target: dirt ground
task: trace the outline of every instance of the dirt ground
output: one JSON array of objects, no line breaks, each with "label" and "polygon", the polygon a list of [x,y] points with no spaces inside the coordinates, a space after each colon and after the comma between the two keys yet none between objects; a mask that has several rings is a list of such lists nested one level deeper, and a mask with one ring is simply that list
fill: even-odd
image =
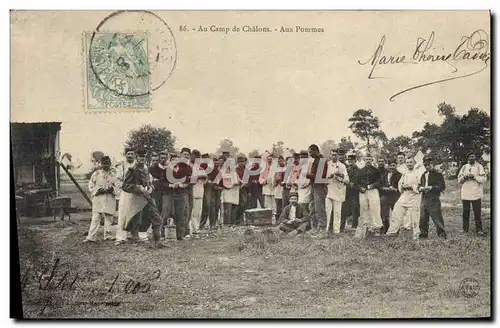
[{"label": "dirt ground", "polygon": [[[94,244],[81,244],[90,223],[90,212],[72,214],[72,223],[55,221],[51,218],[21,219],[19,234],[24,315],[28,318],[406,318],[487,317],[491,315],[490,291],[490,237],[477,237],[474,233],[474,221],[471,216],[471,233],[462,234],[460,190],[456,181],[447,181],[447,189],[442,198],[445,224],[449,237],[446,241],[437,239],[435,228],[431,222],[429,241],[413,242],[408,234],[394,239],[377,237],[356,242],[351,231],[332,239],[313,239],[306,235],[291,239],[280,239],[271,230],[243,227],[225,228],[216,235],[206,236],[200,240],[168,241],[170,248],[153,250],[131,244],[117,247],[111,242],[100,241]],[[488,194],[483,202],[483,224],[488,232],[490,228],[490,203]]]}]

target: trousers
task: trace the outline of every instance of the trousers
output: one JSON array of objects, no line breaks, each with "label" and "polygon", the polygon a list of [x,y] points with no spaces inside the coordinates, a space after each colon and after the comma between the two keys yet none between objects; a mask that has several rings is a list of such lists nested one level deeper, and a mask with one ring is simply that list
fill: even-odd
[{"label": "trousers", "polygon": [[153,238],[157,242],[161,237],[160,229],[161,223],[161,218],[159,213],[153,200],[152,202],[148,202],[140,212],[136,214],[136,218],[132,219],[125,230],[129,231],[136,238],[144,240],[148,239],[147,235],[147,231],[151,225],[152,230]]},{"label": "trousers", "polygon": [[173,198],[174,209],[173,214],[174,221],[176,228],[176,236],[177,240],[182,240],[185,236],[185,220],[189,195],[186,193],[181,193],[177,194],[173,194]]},{"label": "trousers", "polygon": [[381,217],[383,224],[383,229],[382,233],[384,233],[384,234],[388,231],[390,224],[390,213],[391,209],[393,211],[398,198],[391,196],[381,196]]},{"label": "trousers", "polygon": [[382,228],[383,226],[381,219],[380,208],[380,200],[379,191],[376,189],[371,189],[359,194],[360,213],[359,222],[358,228],[371,231],[377,230]]},{"label": "trousers", "polygon": [[276,216],[276,222],[278,222],[282,212],[283,206],[283,199],[275,198],[275,202]]},{"label": "trousers", "polygon": [[482,231],[481,208],[481,199],[476,199],[478,200],[470,201],[466,200],[462,200],[463,206],[463,231],[468,233],[469,229],[470,212],[471,204],[474,214],[476,232],[478,232]]},{"label": "trousers", "polygon": [[420,232],[420,237],[424,238],[428,237],[429,225],[429,216],[433,220],[435,227],[436,225],[437,235],[440,237],[447,238],[446,234],[444,224],[441,208],[441,203],[439,198],[435,199],[430,199],[428,200],[423,198],[420,207],[420,220],[419,224]]},{"label": "trousers", "polygon": [[259,202],[260,207],[264,209],[264,197],[262,193],[262,186],[258,185],[254,185],[250,187],[249,191],[250,193],[249,208],[257,208]]},{"label": "trousers", "polygon": [[225,202],[227,203],[223,203],[223,224],[226,225],[231,225],[235,224],[236,219],[238,211],[238,205]]},{"label": "trousers", "polygon": [[292,188],[287,188],[286,185],[283,189],[283,195],[282,208],[286,207],[289,203],[289,199],[290,189]]},{"label": "trousers", "polygon": [[328,231],[330,226],[330,223],[332,223],[334,233],[339,233],[340,231],[340,224],[342,209],[342,202],[338,201],[332,199],[327,197],[325,200],[326,215],[327,219],[326,231]]},{"label": "trousers", "polygon": [[235,224],[239,225],[244,223],[244,214],[247,208],[248,204],[248,188],[244,187],[246,188],[240,188],[239,193],[239,202],[237,210],[236,219]]},{"label": "trousers", "polygon": [[408,206],[404,206],[397,202],[396,203],[392,215],[390,219],[390,225],[387,234],[389,235],[398,233],[401,228],[406,228],[405,220],[408,220],[413,231],[413,238],[416,239],[420,236],[419,220],[419,209],[418,205]]},{"label": "trousers", "polygon": [[98,212],[92,212],[92,215],[91,222],[87,238],[86,239],[88,240],[95,241],[96,239],[97,234],[99,230],[101,219],[101,217],[104,217],[104,239],[111,237],[111,227],[113,219],[113,215],[111,214],[104,213]]},{"label": "trousers", "polygon": [[340,227],[340,231],[345,231],[345,226],[347,219],[350,215],[352,218],[352,228],[356,229],[358,225],[359,216],[360,214],[359,193],[355,194],[347,194],[346,199],[342,206],[341,218]]},{"label": "trousers", "polygon": [[264,206],[265,208],[272,209],[273,211],[277,208],[274,207],[276,206],[275,202],[274,195],[264,195]]},{"label": "trousers", "polygon": [[161,221],[160,231],[162,237],[165,237],[165,233],[164,228],[169,218],[173,218],[173,194],[162,191],[155,191],[152,195],[155,200],[159,213],[160,211]]},{"label": "trousers", "polygon": [[192,190],[193,186],[191,184],[187,189],[186,187],[187,195],[188,195],[187,199],[185,215],[185,236],[190,235],[191,231],[190,230],[191,225],[190,224],[192,214],[193,202],[193,195]]},{"label": "trousers", "polygon": [[312,193],[314,205],[314,214],[312,217],[312,229],[325,229],[327,225],[326,224],[326,216],[325,201],[327,193],[327,185],[317,183],[312,185]]},{"label": "trousers", "polygon": [[200,222],[201,217],[203,208],[203,198],[194,198],[193,201],[193,205],[191,213],[191,218],[189,223],[190,225],[190,230],[193,235],[199,234]]},{"label": "trousers", "polygon": [[221,192],[215,186],[211,185],[206,185],[204,190],[203,207],[201,219],[200,224],[200,228],[205,227],[208,220],[210,227],[215,227],[217,224],[219,212],[221,204]]}]

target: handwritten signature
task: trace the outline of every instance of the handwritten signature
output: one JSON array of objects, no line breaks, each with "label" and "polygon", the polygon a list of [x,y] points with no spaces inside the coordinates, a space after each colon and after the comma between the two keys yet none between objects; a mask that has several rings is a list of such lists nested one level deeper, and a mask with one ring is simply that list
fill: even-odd
[{"label": "handwritten signature", "polygon": [[358,64],[363,66],[368,65],[371,67],[368,75],[368,79],[386,78],[388,77],[374,76],[375,70],[378,66],[387,65],[417,64],[425,62],[442,62],[454,67],[452,73],[458,72],[458,69],[450,62],[455,61],[481,61],[484,65],[479,69],[471,73],[466,73],[456,76],[434,80],[421,84],[416,85],[398,92],[391,96],[388,100],[393,101],[398,96],[409,91],[439,83],[469,77],[479,73],[488,67],[488,64],[491,58],[491,54],[489,51],[489,38],[487,33],[483,30],[476,30],[468,36],[463,36],[453,52],[437,53],[433,52],[436,48],[433,47],[435,38],[435,31],[431,32],[428,38],[418,37],[413,54],[409,56],[403,54],[395,55],[386,55],[384,52],[384,47],[386,40],[386,35],[382,36],[380,42],[371,57],[367,60],[363,62],[358,59]]},{"label": "handwritten signature", "polygon": [[[161,271],[157,270],[150,274],[146,273],[143,277],[134,279],[130,278],[125,278],[119,273],[104,283],[98,288],[94,287],[88,288],[88,283],[93,283],[92,286],[95,286],[95,280],[92,276],[92,272],[87,272],[83,273],[70,270],[61,270],[61,262],[58,257],[51,267],[40,270],[31,267],[26,269],[21,277],[21,288],[24,293],[28,287],[32,286],[37,290],[44,292],[65,292],[72,293],[79,291],[90,292],[90,298],[94,297],[110,295],[149,293],[151,289],[151,282],[159,279],[161,275]],[[113,299],[112,301],[92,300],[88,300],[72,302],[73,305],[102,305],[119,306],[122,302]],[[47,298],[45,302],[36,305],[41,306],[40,315],[49,307],[53,305],[50,298]]]}]

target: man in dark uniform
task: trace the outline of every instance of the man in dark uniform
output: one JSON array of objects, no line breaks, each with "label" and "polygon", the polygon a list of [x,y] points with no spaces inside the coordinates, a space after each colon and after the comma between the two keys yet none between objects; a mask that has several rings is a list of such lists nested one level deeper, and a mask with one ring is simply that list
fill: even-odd
[{"label": "man in dark uniform", "polygon": [[[208,173],[206,182],[204,186],[203,202],[202,213],[200,221],[200,230],[204,229],[207,222],[209,218],[211,200],[213,193],[213,189],[208,176],[211,173]],[[200,168],[206,171],[209,170],[210,172],[213,171],[214,164],[212,160],[210,164],[203,162],[200,166]],[[201,159],[210,159],[210,155],[207,153],[201,155]]]},{"label": "man in dark uniform", "polygon": [[385,234],[388,230],[390,225],[390,210],[394,210],[394,206],[399,198],[400,194],[398,184],[400,179],[402,175],[397,169],[397,162],[394,158],[389,161],[389,169],[382,175],[380,192],[381,212],[381,217],[384,227],[381,233]]},{"label": "man in dark uniform", "polygon": [[166,170],[168,165],[167,160],[168,152],[162,151],[159,155],[159,162],[148,169],[153,178],[153,184],[154,190],[152,196],[155,200],[158,210],[161,215],[161,229],[160,229],[162,238],[165,238],[165,234],[164,227],[166,223],[167,219],[172,217],[173,207],[172,190],[169,185],[166,175]]},{"label": "man in dark uniform", "polygon": [[[137,204],[146,204],[144,205],[136,205],[135,208],[139,210],[126,222],[125,230],[131,233],[135,240],[138,238],[140,233],[145,234],[151,224],[153,234],[152,243],[146,242],[149,247],[159,248],[167,246],[160,241],[161,235],[160,230],[161,222],[161,218],[155,202],[151,195],[153,191],[152,179],[150,179],[150,174],[145,162],[146,151],[142,149],[136,150],[137,160],[134,166],[128,169],[122,185],[122,191],[126,193],[134,195],[130,202]],[[143,206],[141,210],[139,206]]]},{"label": "man in dark uniform", "polygon": [[311,180],[314,205],[314,215],[312,218],[312,231],[315,235],[326,228],[326,216],[325,201],[327,193],[326,177],[327,171],[327,160],[322,155],[319,150],[319,147],[315,144],[311,144],[308,149],[309,155],[313,158],[313,162],[309,166],[306,177]]},{"label": "man in dark uniform", "polygon": [[250,209],[258,207],[258,203],[263,209],[264,205],[264,198],[262,189],[262,185],[259,182],[260,170],[260,165],[257,161],[262,157],[258,155],[254,157],[254,162],[251,167],[252,171],[257,173],[250,175],[249,180],[249,187],[248,185],[250,196],[249,207]]},{"label": "man in dark uniform", "polygon": [[[192,169],[190,165],[182,161],[178,161],[177,163],[173,163],[173,168],[167,171],[167,177],[169,180],[169,185],[173,190],[174,216],[174,222],[176,226],[176,234],[177,240],[183,240],[186,235],[186,222],[190,196],[188,188],[191,184],[190,181],[192,173]],[[181,152],[181,156],[185,161],[189,160],[191,152],[189,148],[182,148]],[[182,180],[180,182],[175,180]]]},{"label": "man in dark uniform", "polygon": [[420,209],[420,223],[419,221],[420,234],[419,239],[425,239],[428,237],[429,223],[429,216],[431,217],[436,227],[438,236],[444,239],[447,239],[441,208],[440,195],[445,189],[445,182],[442,174],[434,170],[431,156],[425,156],[423,162],[426,169],[420,180],[419,186],[419,190],[422,194]]},{"label": "man in dark uniform", "polygon": [[239,191],[239,202],[236,217],[235,225],[239,225],[243,224],[244,220],[244,213],[247,208],[248,204],[248,196],[249,190],[248,183],[243,180],[245,172],[247,161],[246,157],[242,156],[237,156],[237,163],[236,172],[239,180],[241,184]]},{"label": "man in dark uniform", "polygon": [[357,228],[360,210],[359,205],[359,191],[355,185],[355,180],[358,174],[359,169],[356,164],[356,155],[348,155],[347,160],[347,170],[350,181],[348,182],[346,190],[346,199],[342,206],[341,217],[341,222],[340,231],[344,233],[345,229],[346,221],[348,216],[352,216],[352,222],[351,226],[354,230]]}]

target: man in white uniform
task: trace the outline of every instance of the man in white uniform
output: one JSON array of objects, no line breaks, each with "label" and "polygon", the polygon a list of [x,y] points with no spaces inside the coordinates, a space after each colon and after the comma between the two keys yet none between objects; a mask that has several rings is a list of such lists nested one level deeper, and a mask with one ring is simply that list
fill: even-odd
[{"label": "man in white uniform", "polygon": [[476,158],[475,154],[471,153],[468,156],[468,163],[461,168],[458,175],[458,182],[462,184],[461,193],[461,197],[463,205],[463,230],[466,234],[469,230],[469,221],[471,204],[473,209],[477,234],[483,236],[485,235],[482,228],[481,213],[481,200],[483,196],[483,183],[486,182],[486,174],[482,165],[476,162]]},{"label": "man in white uniform", "polygon": [[326,232],[328,233],[330,224],[333,215],[333,233],[336,234],[340,233],[340,228],[342,208],[342,204],[345,200],[346,196],[346,184],[349,183],[349,177],[345,165],[338,160],[338,150],[334,149],[330,153],[330,161],[328,162],[327,175],[328,180],[327,191],[325,202],[327,221]]},{"label": "man in white uniform", "polygon": [[[418,188],[421,176],[414,169],[415,162],[413,158],[406,159],[407,172],[403,174],[399,181],[398,188],[401,193],[401,195],[394,206],[394,210],[390,219],[390,225],[386,235],[394,235],[398,233],[401,228],[409,229],[411,227],[413,230],[413,239],[417,240],[420,234],[419,223],[419,211],[421,195],[420,194]],[[403,223],[405,215],[409,216],[410,227],[406,226]]]},{"label": "man in white uniform", "polygon": [[113,240],[115,239],[111,234],[112,217],[116,207],[115,196],[117,192],[114,176],[110,169],[111,161],[108,156],[103,156],[100,161],[101,163],[101,168],[95,171],[92,175],[89,181],[88,186],[92,199],[92,217],[88,235],[84,242],[95,242],[100,225],[101,217],[104,217],[104,240]]}]

